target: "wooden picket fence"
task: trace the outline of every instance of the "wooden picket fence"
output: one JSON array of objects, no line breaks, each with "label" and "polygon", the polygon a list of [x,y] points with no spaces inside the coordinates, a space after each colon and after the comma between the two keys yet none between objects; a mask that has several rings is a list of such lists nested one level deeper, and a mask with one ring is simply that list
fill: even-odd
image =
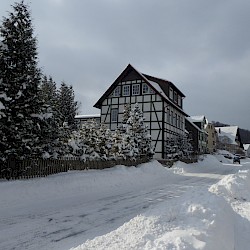
[{"label": "wooden picket fence", "polygon": [[142,157],[144,158],[139,158],[135,160],[127,160],[119,159],[121,160],[103,161],[87,161],[85,162],[78,159],[38,159],[26,160],[18,161],[14,159],[9,160],[6,165],[0,165],[0,179],[8,179],[6,180],[15,179],[25,179],[41,177],[45,177],[53,174],[65,172],[72,170],[77,170],[100,169],[110,168],[117,165],[136,166],[142,163],[147,163],[150,159],[146,157]]}]

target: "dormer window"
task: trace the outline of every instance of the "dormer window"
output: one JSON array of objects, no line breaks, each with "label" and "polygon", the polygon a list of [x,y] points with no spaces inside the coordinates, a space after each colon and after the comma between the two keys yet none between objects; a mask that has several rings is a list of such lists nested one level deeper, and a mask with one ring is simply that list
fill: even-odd
[{"label": "dormer window", "polygon": [[174,91],[174,102],[177,103],[177,92]]},{"label": "dormer window", "polygon": [[140,84],[133,84],[132,87],[132,95],[139,95],[140,93]]},{"label": "dormer window", "polygon": [[170,86],[169,91],[169,96],[172,101],[173,99],[173,90]]},{"label": "dormer window", "polygon": [[181,108],[182,104],[182,99],[180,95],[178,95],[178,106],[180,106]]}]

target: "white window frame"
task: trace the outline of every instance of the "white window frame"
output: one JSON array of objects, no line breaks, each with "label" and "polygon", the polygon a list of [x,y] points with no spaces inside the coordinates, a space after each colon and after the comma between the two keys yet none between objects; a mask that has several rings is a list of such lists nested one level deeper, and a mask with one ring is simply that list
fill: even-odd
[{"label": "white window frame", "polygon": [[132,93],[133,97],[135,95],[140,95],[140,84],[133,84],[132,87]]},{"label": "white window frame", "polygon": [[119,97],[120,95],[120,86],[117,86],[113,92],[113,96],[115,97]]},{"label": "white window frame", "polygon": [[[123,96],[130,96],[130,85],[123,85],[122,94],[123,94]],[[126,92],[125,92],[125,89],[126,89]],[[127,89],[126,88],[127,88]]]},{"label": "white window frame", "polygon": [[111,109],[111,122],[117,122],[118,120],[118,111],[119,113],[118,108],[113,108],[115,109]]},{"label": "white window frame", "polygon": [[147,85],[149,84],[143,83],[142,88],[142,93],[144,94],[148,94],[150,90],[150,87]]}]

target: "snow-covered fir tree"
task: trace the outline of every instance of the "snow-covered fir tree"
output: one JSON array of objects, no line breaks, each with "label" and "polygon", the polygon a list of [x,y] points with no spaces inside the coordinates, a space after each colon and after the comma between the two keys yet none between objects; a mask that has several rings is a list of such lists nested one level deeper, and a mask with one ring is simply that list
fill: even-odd
[{"label": "snow-covered fir tree", "polygon": [[88,160],[98,160],[103,159],[106,157],[104,155],[105,151],[102,146],[103,146],[102,137],[100,134],[100,126],[94,120],[90,120],[83,123],[80,129],[76,131],[73,132],[68,142],[69,149],[68,151],[68,155],[70,155],[80,157],[80,159],[85,161]]},{"label": "snow-covered fir tree", "polygon": [[33,30],[31,16],[28,6],[22,1],[13,5],[13,11],[9,13],[8,17],[3,19],[2,25],[0,27],[0,38],[1,42],[0,51],[0,106],[1,110],[0,135],[1,139],[0,144],[0,157],[3,161],[10,155],[14,155],[18,158],[28,157],[38,153],[39,135],[39,131],[40,127],[38,118],[31,115],[40,114],[40,104],[38,96],[38,87],[40,80],[40,70],[37,64],[37,41],[33,34]]},{"label": "snow-covered fir tree", "polygon": [[122,119],[122,123],[118,125],[118,128],[117,129],[121,131],[119,132],[125,133],[126,131],[127,126],[128,126],[127,122],[130,116],[131,108],[131,104],[129,103],[124,105],[124,109]]},{"label": "snow-covered fir tree", "polygon": [[167,158],[172,159],[188,158],[193,153],[193,149],[189,139],[187,135],[186,134],[184,135],[179,135],[173,138],[168,138],[166,141],[166,147],[165,147]]},{"label": "snow-covered fir tree", "polygon": [[125,149],[126,145],[124,143],[124,137],[125,133],[122,133],[120,129],[116,129],[112,134],[111,141],[111,147],[109,155],[109,159],[114,160],[122,159],[126,159],[126,153]]},{"label": "snow-covered fir tree", "polygon": [[148,131],[148,127],[147,126],[144,122],[143,112],[140,109],[138,104],[137,102],[132,110],[131,109],[130,115],[127,121],[127,124],[126,133],[128,144],[129,142],[131,146],[131,150],[130,154],[134,156],[134,157],[145,156],[152,156],[153,154],[153,150],[151,144],[151,137]]},{"label": "snow-covered fir tree", "polygon": [[67,123],[70,129],[75,129],[76,127],[75,115],[77,114],[78,104],[78,103],[79,102],[75,101],[75,97],[73,87],[68,85],[64,82],[62,82],[60,87],[58,91],[58,111],[60,114],[62,118],[64,123]]},{"label": "snow-covered fir tree", "polygon": [[51,107],[54,113],[57,111],[58,100],[57,95],[57,91],[56,84],[52,77],[50,75],[49,78],[45,75],[43,75],[41,83],[39,87],[40,91],[39,90],[39,95],[44,104]]},{"label": "snow-covered fir tree", "polygon": [[43,112],[47,115],[46,119],[42,119],[41,128],[41,133],[42,133],[40,141],[42,153],[43,157],[51,157],[56,158],[64,153],[64,149],[63,140],[66,135],[64,130],[67,130],[68,128],[63,126],[62,118],[59,113],[57,107],[58,100],[57,95],[56,83],[53,80],[51,76],[48,79],[47,76],[43,76],[43,78],[39,87],[39,97],[43,106]]},{"label": "snow-covered fir tree", "polygon": [[97,154],[99,155],[101,160],[108,160],[109,158],[110,152],[112,145],[112,133],[110,129],[106,129],[108,128],[103,124],[101,123],[97,128],[96,135],[97,135],[95,147],[94,149]]}]

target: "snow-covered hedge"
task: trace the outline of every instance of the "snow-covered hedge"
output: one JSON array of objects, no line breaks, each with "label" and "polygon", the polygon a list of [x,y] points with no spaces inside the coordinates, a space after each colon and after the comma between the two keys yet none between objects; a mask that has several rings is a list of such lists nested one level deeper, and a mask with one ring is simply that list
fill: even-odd
[{"label": "snow-covered hedge", "polygon": [[113,133],[102,124],[98,124],[93,120],[85,122],[79,130],[73,132],[67,144],[69,155],[76,156],[85,161],[88,160],[106,160],[129,159],[135,159],[144,156],[153,156],[153,151],[151,145],[151,137],[145,124],[143,114],[140,110],[138,104],[135,104],[134,108],[131,110],[130,104],[126,106],[124,112],[123,122]]}]

